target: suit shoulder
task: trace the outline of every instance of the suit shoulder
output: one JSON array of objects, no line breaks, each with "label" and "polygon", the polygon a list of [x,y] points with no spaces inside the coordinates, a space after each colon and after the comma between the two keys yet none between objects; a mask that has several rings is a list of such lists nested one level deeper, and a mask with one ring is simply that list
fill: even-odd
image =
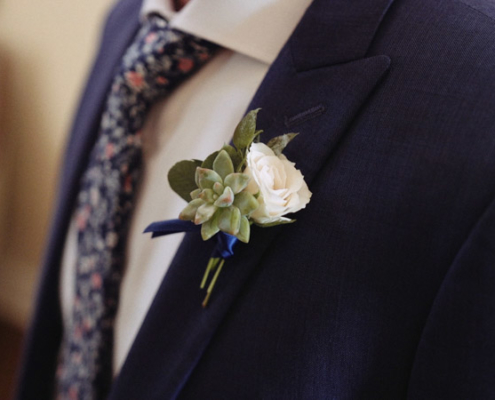
[{"label": "suit shoulder", "polygon": [[105,32],[110,31],[118,30],[121,26],[131,23],[135,24],[138,20],[140,10],[142,6],[142,0],[118,0],[113,6],[110,10],[108,14],[107,18],[105,22]]},{"label": "suit shoulder", "polygon": [[465,6],[494,21],[495,21],[495,3],[491,0],[455,0],[461,3],[465,5]]},{"label": "suit shoulder", "polygon": [[394,64],[403,62],[412,67],[422,68],[425,73],[436,71],[468,83],[482,82],[490,85],[495,84],[493,73],[495,66],[495,4],[492,0],[404,0],[394,2],[384,20],[376,37],[372,52],[390,55]]}]

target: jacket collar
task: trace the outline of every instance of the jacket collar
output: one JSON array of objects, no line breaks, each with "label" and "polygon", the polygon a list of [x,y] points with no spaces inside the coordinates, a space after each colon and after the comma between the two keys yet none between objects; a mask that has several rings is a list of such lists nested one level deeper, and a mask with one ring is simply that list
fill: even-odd
[{"label": "jacket collar", "polygon": [[[390,59],[384,55],[364,58],[378,26],[392,0],[357,0],[353,2],[316,0],[310,7],[293,35],[273,64],[248,109],[260,107],[259,126],[265,131],[264,140],[291,131],[298,131],[297,145],[290,145],[285,153],[302,171],[310,188],[320,169],[330,157],[357,114],[389,67]],[[203,310],[200,306],[204,293],[198,290],[199,281],[215,244],[202,241],[197,234],[187,234],[159,290],[113,387],[110,399],[141,397],[152,399],[177,397],[222,321],[229,312],[234,312],[237,300],[249,298],[250,293],[245,284],[275,243],[282,227],[255,229],[249,245],[239,246],[234,257],[227,261],[208,308]],[[311,202],[301,216],[311,207]]]},{"label": "jacket collar", "polygon": [[251,57],[269,65],[273,62],[312,0],[255,0],[243,1],[221,0],[190,0],[179,12],[173,12],[172,0],[144,0],[141,12],[142,18],[151,12],[159,13],[169,20],[171,26],[182,31],[190,33],[213,42],[226,49]]},{"label": "jacket collar", "polygon": [[333,0],[331,1],[315,1],[309,8],[289,41],[293,56],[294,64],[297,71],[302,71],[344,63],[359,59],[365,56],[386,13],[394,0]]}]

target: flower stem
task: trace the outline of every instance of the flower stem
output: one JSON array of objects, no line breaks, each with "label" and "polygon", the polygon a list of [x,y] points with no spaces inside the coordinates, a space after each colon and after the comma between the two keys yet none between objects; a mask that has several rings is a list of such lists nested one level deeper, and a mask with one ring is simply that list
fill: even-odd
[{"label": "flower stem", "polygon": [[204,289],[209,273],[217,266],[218,262],[221,259],[217,258],[210,258],[206,269],[200,286],[200,289]]},{"label": "flower stem", "polygon": [[215,284],[221,271],[225,261],[226,260],[222,258],[219,266],[207,290],[207,294],[202,304],[202,305],[204,309],[207,305],[212,292]]}]

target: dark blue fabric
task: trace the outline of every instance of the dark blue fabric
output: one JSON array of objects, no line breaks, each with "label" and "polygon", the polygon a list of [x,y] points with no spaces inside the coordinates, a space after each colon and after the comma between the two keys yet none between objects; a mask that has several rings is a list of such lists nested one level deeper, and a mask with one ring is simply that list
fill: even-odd
[{"label": "dark blue fabric", "polygon": [[[151,223],[144,231],[144,233],[152,233],[152,238],[154,238],[170,234],[190,232],[195,232],[199,234],[202,226],[193,224],[191,221],[187,221],[176,219],[161,221]],[[234,248],[238,241],[236,237],[227,234],[221,231],[210,240],[217,242],[211,257],[220,257],[224,259],[231,258],[234,254]]]},{"label": "dark blue fabric", "polygon": [[146,227],[143,233],[152,233],[152,238],[158,237],[170,234],[178,233],[193,232],[199,233],[202,226],[193,224],[191,221],[187,221],[178,219],[173,219],[171,220],[159,221],[151,223],[148,227]]},{"label": "dark blue fabric", "polygon": [[[267,229],[253,228],[249,245],[237,247],[215,285],[215,298],[206,310],[199,307],[204,296],[197,288],[215,243],[202,241],[199,234],[188,232],[159,289],[111,393],[110,399],[490,399],[495,397],[495,295],[494,202],[495,192],[495,81],[495,11],[491,2],[483,0],[396,0],[392,3],[380,0],[318,0],[313,3],[263,81],[249,108],[263,107],[258,117],[266,139],[290,131],[300,132],[296,144],[287,147],[287,155],[302,170],[314,195],[308,207],[299,213],[295,224]],[[58,290],[59,261],[77,177],[85,158],[84,143],[90,143],[100,98],[94,82],[111,65],[119,52],[112,46],[136,21],[139,4],[127,0],[118,4],[106,29],[102,49],[76,121],[84,125],[74,128],[69,146],[58,211],[46,259],[38,303],[26,349],[18,399],[48,399],[60,333]]]}]

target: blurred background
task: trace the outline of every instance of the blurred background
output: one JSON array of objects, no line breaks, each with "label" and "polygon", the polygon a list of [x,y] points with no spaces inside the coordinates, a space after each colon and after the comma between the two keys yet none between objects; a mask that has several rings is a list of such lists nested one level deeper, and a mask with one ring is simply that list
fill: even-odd
[{"label": "blurred background", "polygon": [[22,338],[30,317],[43,248],[46,241],[54,200],[61,157],[71,120],[97,47],[100,31],[106,14],[114,0],[88,0],[80,1],[44,0],[0,0],[0,356],[0,399],[8,399],[17,365]]}]

